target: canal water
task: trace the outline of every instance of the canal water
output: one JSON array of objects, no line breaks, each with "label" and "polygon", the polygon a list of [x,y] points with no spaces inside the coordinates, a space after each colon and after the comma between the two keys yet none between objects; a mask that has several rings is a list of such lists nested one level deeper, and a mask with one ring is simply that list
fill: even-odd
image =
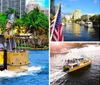
[{"label": "canal water", "polygon": [[[51,60],[49,61],[51,61],[50,65],[51,63],[50,72],[50,81],[51,85],[100,85],[100,78],[99,80],[100,76],[100,45],[88,45],[86,46],[85,46],[81,48],[76,48],[70,49],[70,51],[66,54],[59,54],[52,57],[51,56]],[[88,67],[83,68],[72,73],[63,72],[63,65],[65,65],[65,59],[75,58],[81,56],[81,55],[85,55],[91,59],[92,61],[92,62],[91,66],[86,66]]]},{"label": "canal water", "polygon": [[99,28],[87,28],[83,26],[81,26],[78,24],[72,23],[74,24],[66,24],[66,26],[63,26],[64,32],[64,41],[99,41],[100,40],[99,33]]},{"label": "canal water", "polygon": [[40,51],[36,50],[32,50],[30,51],[29,52],[29,59],[30,63],[28,69],[28,71],[16,73],[15,72],[4,70],[6,71],[0,71],[0,85],[48,85],[49,79],[49,73],[48,69],[49,71],[49,66],[48,61],[49,63],[48,57],[49,59],[49,54],[48,50],[38,50]]}]

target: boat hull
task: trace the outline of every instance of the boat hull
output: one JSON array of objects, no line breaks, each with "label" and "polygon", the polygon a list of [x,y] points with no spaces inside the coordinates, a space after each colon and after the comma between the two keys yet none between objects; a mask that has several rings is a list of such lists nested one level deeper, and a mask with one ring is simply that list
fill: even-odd
[{"label": "boat hull", "polygon": [[[28,54],[29,56],[28,52],[24,51],[22,52],[7,52],[7,70],[10,70],[12,67],[12,69],[14,68],[23,69],[21,68],[25,69],[22,67],[29,67],[27,66],[29,63]],[[4,59],[3,55],[4,57],[4,52],[0,52],[0,70],[4,70],[5,69],[4,66]]]},{"label": "boat hull", "polygon": [[[80,65],[73,68],[67,68],[69,67],[65,65],[63,70],[68,72],[69,73],[80,69],[85,67],[89,65],[91,65],[91,61],[89,60],[88,59],[86,63],[86,61],[81,62]],[[66,71],[66,69],[67,69],[67,70]]]},{"label": "boat hull", "polygon": [[87,66],[91,64],[91,62],[89,62],[80,66],[78,66],[69,70],[69,72],[72,72],[82,68]]},{"label": "boat hull", "polygon": [[12,65],[25,65],[29,64],[28,56],[28,52],[8,52],[7,55],[7,64]]}]

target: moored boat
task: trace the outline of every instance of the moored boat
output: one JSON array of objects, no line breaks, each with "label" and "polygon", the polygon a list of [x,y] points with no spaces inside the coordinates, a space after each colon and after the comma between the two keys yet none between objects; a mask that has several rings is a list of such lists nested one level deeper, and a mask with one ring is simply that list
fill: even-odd
[{"label": "moored boat", "polygon": [[84,26],[87,27],[93,28],[91,27],[93,27],[93,23],[88,21],[87,21]]},{"label": "moored boat", "polygon": [[84,57],[83,56],[80,58],[74,58],[70,60],[66,60],[66,63],[63,67],[63,71],[72,72],[87,66],[91,64],[91,62],[90,58]]}]

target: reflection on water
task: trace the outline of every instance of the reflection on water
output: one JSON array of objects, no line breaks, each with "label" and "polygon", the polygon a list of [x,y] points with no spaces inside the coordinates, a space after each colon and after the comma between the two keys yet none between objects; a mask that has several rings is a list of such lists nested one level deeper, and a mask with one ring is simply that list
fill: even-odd
[{"label": "reflection on water", "polygon": [[99,41],[100,40],[99,37],[99,28],[86,28],[85,26],[81,26],[78,24],[74,23],[72,24],[68,24],[65,26],[63,26],[64,30],[64,41]]},{"label": "reflection on water", "polygon": [[72,26],[73,29],[72,30],[75,36],[80,36],[80,25],[74,23]]}]

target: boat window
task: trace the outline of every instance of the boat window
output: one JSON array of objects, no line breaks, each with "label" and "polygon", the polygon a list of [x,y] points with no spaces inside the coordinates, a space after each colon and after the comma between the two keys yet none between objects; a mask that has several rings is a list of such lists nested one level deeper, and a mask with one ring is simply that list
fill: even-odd
[{"label": "boat window", "polygon": [[81,58],[77,60],[82,61],[85,60],[83,59],[85,58]]},{"label": "boat window", "polygon": [[7,47],[6,47],[8,51],[14,51],[16,47],[16,43],[15,39],[11,38],[7,39],[6,40]]},{"label": "boat window", "polygon": [[0,37],[0,51],[4,50],[4,44],[3,43],[4,39]]},{"label": "boat window", "polygon": [[75,64],[74,66],[73,64],[73,67],[77,67],[78,65],[79,64]]}]

